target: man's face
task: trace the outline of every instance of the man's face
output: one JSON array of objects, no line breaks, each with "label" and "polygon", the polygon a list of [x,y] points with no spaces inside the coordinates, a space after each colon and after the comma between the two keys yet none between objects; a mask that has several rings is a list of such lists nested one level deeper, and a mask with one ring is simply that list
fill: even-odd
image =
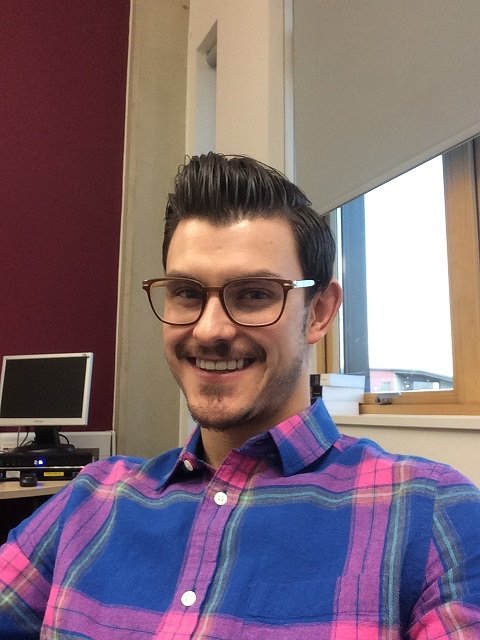
[{"label": "man's face", "polygon": [[[240,425],[259,432],[304,409],[309,404],[307,323],[309,306],[305,302],[305,291],[298,289],[289,292],[283,315],[277,323],[267,327],[243,327],[232,322],[226,314],[216,293],[209,295],[203,314],[196,324],[185,327],[164,325],[165,355],[174,376],[184,393],[192,416],[204,427],[223,430]],[[249,276],[272,276],[292,280],[305,278],[300,265],[292,231],[284,219],[260,219],[246,220],[223,227],[217,227],[201,219],[182,220],[174,232],[168,253],[166,269],[167,275],[189,277],[209,286],[219,286],[229,280]],[[212,363],[229,363],[227,370],[212,370]],[[231,370],[233,360],[236,368]]]}]

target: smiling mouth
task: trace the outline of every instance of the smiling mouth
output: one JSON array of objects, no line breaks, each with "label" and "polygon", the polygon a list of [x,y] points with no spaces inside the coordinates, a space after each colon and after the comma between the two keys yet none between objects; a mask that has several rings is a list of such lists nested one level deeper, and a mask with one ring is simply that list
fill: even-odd
[{"label": "smiling mouth", "polygon": [[197,358],[195,360],[195,366],[206,371],[228,371],[226,372],[241,370],[250,365],[253,361],[253,359],[244,358],[228,360],[212,360]]}]

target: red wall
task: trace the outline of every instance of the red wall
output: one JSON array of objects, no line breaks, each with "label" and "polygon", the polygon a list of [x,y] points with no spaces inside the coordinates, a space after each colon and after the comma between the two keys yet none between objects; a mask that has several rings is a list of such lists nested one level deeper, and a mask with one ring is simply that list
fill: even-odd
[{"label": "red wall", "polygon": [[16,354],[94,351],[94,363],[89,428],[104,430],[112,427],[118,263],[121,215],[122,173],[130,0],[13,0],[0,4],[0,235],[0,358],[5,354]]}]

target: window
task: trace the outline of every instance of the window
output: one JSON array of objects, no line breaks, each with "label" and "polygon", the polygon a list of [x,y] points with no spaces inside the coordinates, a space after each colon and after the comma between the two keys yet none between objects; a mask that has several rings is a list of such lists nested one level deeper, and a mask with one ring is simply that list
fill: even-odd
[{"label": "window", "polygon": [[[344,302],[337,328],[326,341],[326,370],[366,374],[368,392],[362,410],[366,413],[479,414],[480,410],[480,284],[477,201],[478,141],[464,144],[343,206],[333,215],[339,248],[339,276],[344,288]],[[389,406],[377,405],[378,394],[385,391],[398,392]]]}]

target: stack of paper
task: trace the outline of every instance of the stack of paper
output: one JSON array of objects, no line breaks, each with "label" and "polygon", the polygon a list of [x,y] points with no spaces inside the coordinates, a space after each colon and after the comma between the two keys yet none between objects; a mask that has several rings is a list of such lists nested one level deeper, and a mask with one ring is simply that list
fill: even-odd
[{"label": "stack of paper", "polygon": [[365,377],[360,375],[352,375],[332,373],[325,373],[323,374],[311,376],[312,380],[312,400],[317,397],[321,397],[329,413],[333,415],[359,415],[359,403],[363,402],[364,397]]}]

